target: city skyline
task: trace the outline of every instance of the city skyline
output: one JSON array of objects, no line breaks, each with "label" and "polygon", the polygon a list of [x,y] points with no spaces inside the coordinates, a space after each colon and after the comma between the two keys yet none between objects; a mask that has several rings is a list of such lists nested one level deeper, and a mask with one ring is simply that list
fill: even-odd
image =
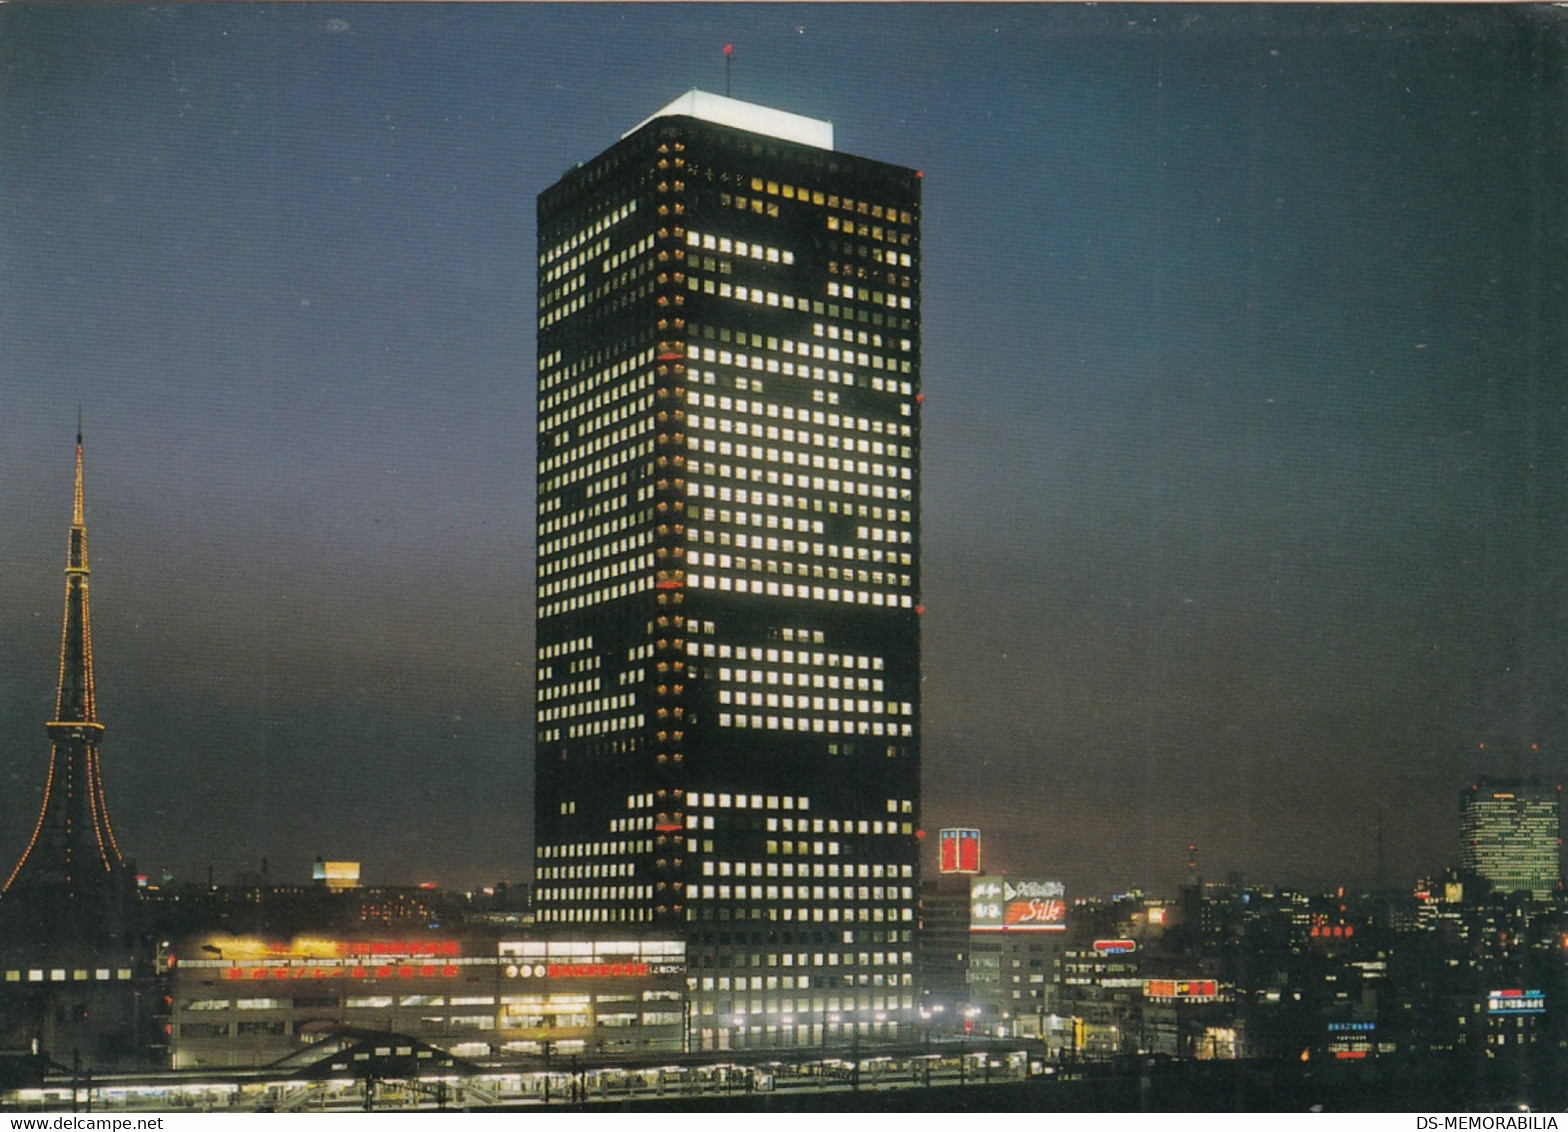
[{"label": "city skyline", "polygon": [[1177,884],[1194,841],[1204,873],[1307,884],[1372,878],[1379,820],[1393,881],[1458,862],[1455,790],[1477,774],[1558,776],[1567,750],[1562,325],[1562,24],[1557,10],[1101,8],[395,8],[0,8],[7,234],[0,250],[0,767],[0,856],[16,859],[38,810],[55,673],[63,474],[77,404],[86,415],[104,776],[121,846],[143,872],[195,879],[247,870],[302,880],[315,855],[363,860],[369,881],[526,879],[531,855],[533,207],[538,192],[688,87],[718,88],[731,42],[736,96],[834,122],[844,150],[924,169],[926,867],[941,825],[983,828],[989,867],[1064,879],[1070,895]]}]

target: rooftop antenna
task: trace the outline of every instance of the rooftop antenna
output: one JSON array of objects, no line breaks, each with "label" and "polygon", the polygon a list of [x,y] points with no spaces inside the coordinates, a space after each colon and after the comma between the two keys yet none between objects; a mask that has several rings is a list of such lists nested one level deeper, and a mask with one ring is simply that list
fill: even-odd
[{"label": "rooftop antenna", "polygon": [[731,97],[731,67],[733,56],[733,44],[726,44],[723,49],[726,65],[726,97]]},{"label": "rooftop antenna", "polygon": [[1388,890],[1384,831],[1384,806],[1379,802],[1377,809],[1376,840],[1376,883],[1378,893],[1384,893]]},{"label": "rooftop antenna", "polygon": [[78,408],[78,419],[77,442],[78,447],[82,444],[82,407],[79,403]]}]

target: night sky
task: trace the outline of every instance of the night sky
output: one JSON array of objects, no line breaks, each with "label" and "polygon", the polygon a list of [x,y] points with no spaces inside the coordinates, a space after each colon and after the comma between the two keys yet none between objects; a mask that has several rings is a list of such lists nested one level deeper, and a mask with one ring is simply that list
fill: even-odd
[{"label": "night sky", "polygon": [[1063,879],[1073,894],[1172,890],[1196,841],[1202,875],[1308,885],[1374,882],[1381,820],[1388,879],[1401,885],[1458,859],[1457,793],[1475,773],[1564,775],[1568,743],[1568,79],[1564,8],[296,5],[0,6],[0,856],[7,871],[31,832],[44,782],[58,651],[77,405],[85,414],[94,640],[110,816],[142,872],[225,880],[268,859],[274,880],[305,880],[314,856],[362,860],[367,881],[477,884],[530,877],[535,196],[690,86],[724,91],[723,44],[735,44],[735,96],[835,122],[838,148],[924,170],[924,827],[980,826],[990,867]]}]

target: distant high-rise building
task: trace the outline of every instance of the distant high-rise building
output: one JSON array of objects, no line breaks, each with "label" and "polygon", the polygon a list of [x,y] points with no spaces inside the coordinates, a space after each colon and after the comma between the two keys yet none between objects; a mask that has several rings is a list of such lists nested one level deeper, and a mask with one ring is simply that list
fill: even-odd
[{"label": "distant high-rise building", "polygon": [[0,905],[10,905],[9,913],[25,902],[28,914],[55,925],[64,917],[90,921],[102,918],[116,906],[123,889],[125,867],[108,818],[98,748],[104,728],[97,720],[88,601],[89,568],[84,510],[82,439],[77,435],[73,518],[69,536],[64,619],[56,710],[46,726],[53,744],[40,817],[26,848],[0,891]]},{"label": "distant high-rise building", "polygon": [[920,173],[834,150],[831,124],[693,90],[547,189],[538,200],[538,403],[536,903],[541,922],[675,926],[688,939],[696,1044],[812,1044],[827,1035],[893,1036],[911,1027],[918,876],[919,736]]},{"label": "distant high-rise building", "polygon": [[1545,899],[1560,888],[1560,787],[1544,784],[1538,780],[1481,778],[1461,793],[1462,869],[1489,882],[1496,892],[1529,891],[1536,899]]}]

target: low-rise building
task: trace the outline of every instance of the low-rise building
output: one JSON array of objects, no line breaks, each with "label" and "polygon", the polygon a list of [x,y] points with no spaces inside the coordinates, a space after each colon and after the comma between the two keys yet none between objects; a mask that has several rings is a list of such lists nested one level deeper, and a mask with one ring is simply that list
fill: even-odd
[{"label": "low-rise building", "polygon": [[686,1041],[686,963],[684,942],[670,938],[603,938],[472,933],[344,934],[284,937],[196,935],[180,942],[168,958],[172,977],[171,1060],[175,1068],[265,1065],[345,1030],[402,1034],[465,1059],[531,1055],[611,1056],[683,1051]]}]

